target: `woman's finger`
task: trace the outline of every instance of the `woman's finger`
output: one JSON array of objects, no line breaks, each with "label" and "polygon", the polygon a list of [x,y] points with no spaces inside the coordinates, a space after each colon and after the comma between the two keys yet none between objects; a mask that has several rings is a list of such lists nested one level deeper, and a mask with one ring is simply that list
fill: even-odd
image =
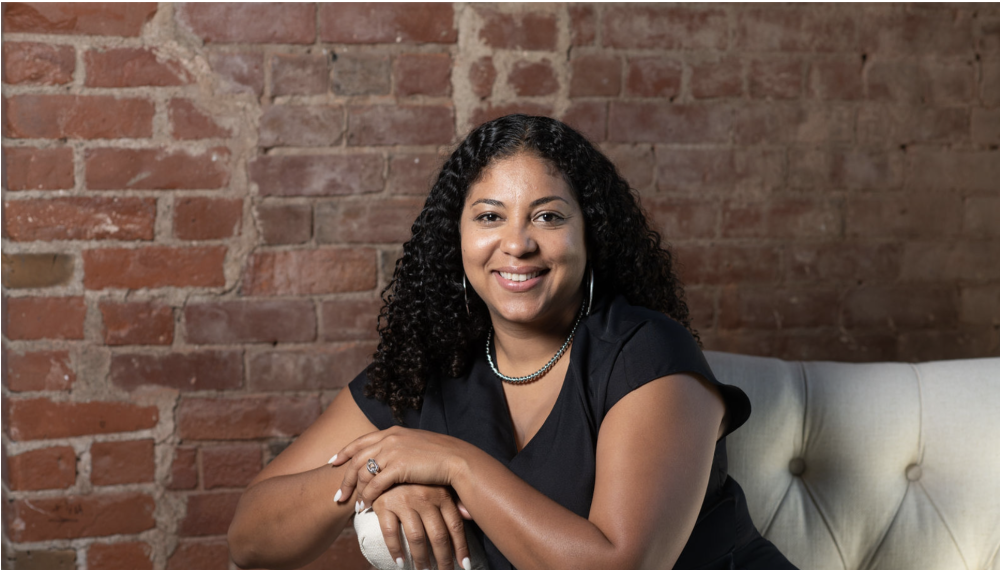
[{"label": "woman's finger", "polygon": [[455,551],[453,547],[451,535],[449,527],[442,515],[442,510],[451,502],[446,500],[446,504],[442,504],[440,509],[434,508],[422,514],[423,524],[432,550],[437,563],[438,570],[454,570],[454,563]]},{"label": "woman's finger", "polygon": [[[367,464],[368,458],[377,456],[378,450],[374,448],[368,448],[363,450],[364,454],[355,457],[345,464],[345,474],[339,489],[341,501],[345,501],[353,495],[358,500],[362,499],[361,494],[354,495],[358,484],[359,478],[363,472],[370,475],[367,471]],[[364,504],[371,506],[374,501],[366,500]]]},{"label": "woman's finger", "polygon": [[415,570],[424,570],[430,568],[429,557],[428,542],[426,533],[420,517],[415,511],[408,509],[399,514],[402,526],[402,532],[405,536],[408,544],[411,557],[412,557]]},{"label": "woman's finger", "polygon": [[379,521],[385,543],[391,556],[396,562],[398,566],[402,567],[401,561],[405,560],[405,553],[400,538],[400,521],[396,514],[390,510],[386,509],[374,509]]},{"label": "woman's finger", "polygon": [[471,566],[466,560],[470,560],[470,553],[466,538],[464,527],[464,522],[458,506],[454,502],[448,501],[441,505],[440,513],[449,533],[454,552],[454,556],[465,568]]},{"label": "woman's finger", "polygon": [[402,428],[393,427],[388,429],[376,431],[359,437],[337,452],[327,463],[335,467],[337,467],[356,457],[359,451],[376,445],[385,437],[394,433]]},{"label": "woman's finger", "polygon": [[363,489],[358,488],[358,497],[362,498],[368,504],[372,504],[384,493],[397,484],[407,482],[400,478],[401,469],[388,466],[381,469],[378,474],[373,476],[369,475]]}]

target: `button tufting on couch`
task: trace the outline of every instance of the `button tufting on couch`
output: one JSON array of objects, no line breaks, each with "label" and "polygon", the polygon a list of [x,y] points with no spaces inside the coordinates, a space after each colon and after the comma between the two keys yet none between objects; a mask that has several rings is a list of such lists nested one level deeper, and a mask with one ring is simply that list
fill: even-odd
[{"label": "button tufting on couch", "polygon": [[825,362],[795,362],[714,352],[705,353],[718,379],[744,388],[754,408],[750,420],[727,440],[730,472],[746,492],[749,509],[759,530],[803,570],[957,570],[1000,570],[1000,358],[931,362],[919,364],[891,363],[853,364]]}]

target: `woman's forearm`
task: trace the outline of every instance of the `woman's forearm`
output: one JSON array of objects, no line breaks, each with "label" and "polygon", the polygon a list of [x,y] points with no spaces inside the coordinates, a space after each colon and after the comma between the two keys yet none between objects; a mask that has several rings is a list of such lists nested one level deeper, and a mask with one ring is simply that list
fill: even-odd
[{"label": "woman's forearm", "polygon": [[333,494],[343,476],[342,470],[324,466],[319,468],[297,474],[277,476],[255,483],[244,492],[228,532],[229,549],[233,560],[242,568],[266,568],[277,570],[300,567],[319,556],[339,534],[353,513],[353,501],[338,504],[334,500]]}]

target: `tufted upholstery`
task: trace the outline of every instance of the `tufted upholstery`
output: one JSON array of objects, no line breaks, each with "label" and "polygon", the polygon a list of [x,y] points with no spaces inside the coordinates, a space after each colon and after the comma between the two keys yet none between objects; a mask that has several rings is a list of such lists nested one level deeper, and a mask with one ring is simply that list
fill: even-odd
[{"label": "tufted upholstery", "polygon": [[824,362],[797,362],[712,352],[705,353],[719,380],[743,387],[753,403],[753,416],[728,441],[730,472],[746,492],[749,508],[758,529],[803,570],[957,570],[1000,570],[1000,358],[933,362],[913,365],[900,363],[851,364]]}]

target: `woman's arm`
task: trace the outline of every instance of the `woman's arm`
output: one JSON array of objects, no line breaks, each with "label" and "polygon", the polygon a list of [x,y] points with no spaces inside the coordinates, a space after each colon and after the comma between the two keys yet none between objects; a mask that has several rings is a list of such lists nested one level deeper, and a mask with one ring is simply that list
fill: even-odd
[{"label": "woman's arm", "polygon": [[[705,381],[685,374],[658,379],[629,393],[612,408],[603,422],[598,439],[595,490],[589,519],[581,518],[538,492],[486,453],[473,446],[448,437],[409,430],[392,430],[363,438],[342,451],[337,464],[344,464],[344,454],[351,455],[351,470],[347,472],[345,491],[353,491],[353,481],[360,478],[360,496],[373,498],[397,481],[452,485],[472,517],[511,563],[522,570],[565,568],[637,568],[653,541],[669,543],[661,567],[672,567],[692,532],[707,486],[716,443],[725,411],[720,395]],[[375,456],[384,470],[373,478],[360,470],[366,458]]]}]

